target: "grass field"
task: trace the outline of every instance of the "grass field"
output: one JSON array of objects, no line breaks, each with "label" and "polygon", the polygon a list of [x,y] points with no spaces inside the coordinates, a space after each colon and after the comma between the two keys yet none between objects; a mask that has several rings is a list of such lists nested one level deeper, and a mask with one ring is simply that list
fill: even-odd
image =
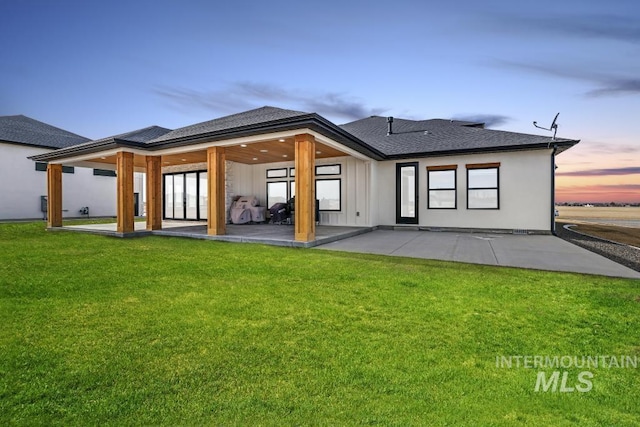
[{"label": "grass field", "polygon": [[[121,239],[67,232],[45,232],[42,223],[0,224],[0,425],[350,425],[633,426],[640,425],[639,368],[506,368],[496,366],[496,357],[530,355],[557,356],[640,355],[640,281],[413,259],[159,237]],[[580,371],[592,372],[592,389],[587,392],[534,391],[538,371],[550,377],[555,370],[568,372],[566,387],[575,387]]]}]

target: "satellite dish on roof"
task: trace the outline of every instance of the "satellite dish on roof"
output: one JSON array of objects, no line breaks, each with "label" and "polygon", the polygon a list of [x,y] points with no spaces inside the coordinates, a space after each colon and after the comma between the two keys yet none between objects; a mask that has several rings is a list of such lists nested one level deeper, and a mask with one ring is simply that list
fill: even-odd
[{"label": "satellite dish on roof", "polygon": [[537,121],[533,121],[533,125],[538,128],[549,131],[553,131],[553,138],[551,139],[555,140],[556,139],[557,127],[558,129],[557,119],[559,115],[559,113],[557,113],[553,120],[552,124],[549,128],[545,128],[538,125]]}]

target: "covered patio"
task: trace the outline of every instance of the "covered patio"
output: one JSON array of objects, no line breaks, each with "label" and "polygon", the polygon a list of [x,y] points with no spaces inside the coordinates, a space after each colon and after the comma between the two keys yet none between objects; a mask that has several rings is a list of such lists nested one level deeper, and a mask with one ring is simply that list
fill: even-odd
[{"label": "covered patio", "polygon": [[[201,239],[243,243],[258,243],[278,246],[299,247],[312,247],[352,237],[372,231],[374,227],[355,227],[316,225],[315,240],[307,242],[300,242],[295,239],[295,231],[293,225],[255,224],[247,224],[239,225],[227,224],[225,235],[212,235],[208,234],[207,222],[179,221],[163,221],[161,230],[148,230],[145,222],[136,221],[134,225],[134,230],[128,233],[126,237],[140,237],[152,235]],[[117,223],[102,224],[68,225],[54,229],[58,230],[84,232],[119,237],[124,237],[117,230]]]},{"label": "covered patio", "polygon": [[[151,127],[61,150],[31,159],[48,162],[48,229],[62,228],[62,165],[115,170],[117,191],[116,204],[117,221],[115,225],[102,226],[64,227],[70,229],[110,233],[124,238],[147,234],[170,235],[230,241],[249,241],[307,247],[370,230],[372,198],[370,194],[371,160],[381,158],[380,154],[351,137],[341,129],[317,115],[266,107],[259,109],[171,131],[163,128]],[[295,189],[295,221],[293,226],[245,225],[239,227],[229,224],[230,196],[255,194],[263,190],[269,178],[268,164],[287,170],[288,184]],[[164,176],[172,171],[196,171],[204,177],[196,218],[207,221],[181,226],[170,226],[166,213]],[[316,160],[335,163],[342,176],[332,179],[341,187],[344,179],[352,179],[353,185],[336,189],[339,198],[344,191],[347,204],[337,204],[338,221],[319,226],[316,216]],[[146,224],[134,222],[134,171],[146,174]],[[339,164],[355,163],[358,175],[340,168]],[[232,164],[236,175],[229,179],[229,168]],[[269,203],[268,189],[265,197],[262,203]],[[287,199],[291,198],[293,190],[287,190]]]}]

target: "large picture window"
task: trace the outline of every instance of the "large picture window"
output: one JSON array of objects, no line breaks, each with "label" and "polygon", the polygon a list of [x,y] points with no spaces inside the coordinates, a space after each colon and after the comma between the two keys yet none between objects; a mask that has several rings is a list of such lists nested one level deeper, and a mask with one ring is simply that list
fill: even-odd
[{"label": "large picture window", "polygon": [[499,209],[499,163],[491,163],[487,164],[467,164],[467,209]]},{"label": "large picture window", "polygon": [[457,209],[457,193],[456,189],[457,173],[457,165],[450,165],[448,166],[441,166],[427,167],[428,195],[428,209]]},{"label": "large picture window", "polygon": [[287,193],[288,181],[274,181],[272,182],[267,182],[267,206],[268,208],[272,207],[275,203],[286,203],[288,199],[287,198]]},{"label": "large picture window", "polygon": [[317,179],[315,182],[316,198],[319,202],[319,207],[320,211],[341,211],[341,179]]}]

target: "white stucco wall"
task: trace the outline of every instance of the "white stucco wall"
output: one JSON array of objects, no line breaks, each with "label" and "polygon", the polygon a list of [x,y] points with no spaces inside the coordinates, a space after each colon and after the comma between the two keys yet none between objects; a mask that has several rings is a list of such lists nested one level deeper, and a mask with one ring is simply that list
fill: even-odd
[{"label": "white stucco wall", "polygon": [[[40,205],[40,196],[47,194],[47,172],[35,171],[35,163],[26,157],[50,151],[45,149],[21,145],[4,143],[0,143],[0,219],[40,219],[44,218]],[[63,217],[75,217],[80,216],[78,212],[81,207],[89,206],[91,216],[114,216],[116,212],[116,179],[112,177],[93,176],[93,169],[76,167],[73,174],[62,173],[63,201]]]},{"label": "white stucco wall", "polygon": [[[378,206],[379,225],[396,225],[395,207],[396,163],[419,161],[419,208],[418,212],[419,226],[434,227],[501,229],[520,229],[546,231],[550,231],[551,199],[551,150],[530,151],[467,155],[379,162],[377,168]],[[499,210],[467,210],[467,185],[466,164],[475,163],[493,163],[500,162],[499,179],[500,183],[499,188],[500,206]],[[426,167],[457,164],[457,209],[427,209],[428,193]]]},{"label": "white stucco wall", "polygon": [[[62,173],[63,217],[75,217],[82,216],[78,212],[81,207],[89,206],[90,212],[90,216],[116,216],[116,177],[94,176],[92,168],[75,167],[74,174]],[[43,173],[45,177],[46,183],[46,173]]]}]

